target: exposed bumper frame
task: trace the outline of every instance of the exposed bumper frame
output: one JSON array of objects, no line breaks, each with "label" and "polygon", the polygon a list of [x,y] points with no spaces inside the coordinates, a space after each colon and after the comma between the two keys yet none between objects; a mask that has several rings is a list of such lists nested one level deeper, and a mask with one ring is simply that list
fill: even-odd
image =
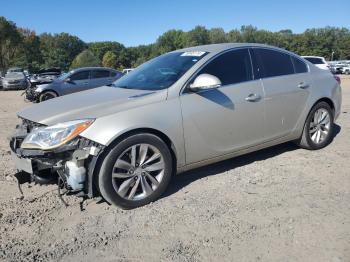
[{"label": "exposed bumper frame", "polygon": [[[15,135],[10,138],[10,143],[11,153],[19,173],[15,175],[19,183],[37,181],[37,179],[43,170],[50,171],[53,177],[56,172],[64,181],[66,175],[65,164],[66,161],[82,161],[87,174],[83,189],[79,194],[81,196],[92,198],[97,195],[94,189],[94,183],[93,178],[98,158],[105,147],[94,142],[81,137],[78,137],[70,143],[56,149],[48,151],[38,150],[22,149],[20,146],[23,140],[31,130],[28,128],[27,124],[17,125]],[[30,174],[32,180],[20,179],[20,177],[24,171],[26,175]],[[67,186],[67,192],[72,192]]]}]

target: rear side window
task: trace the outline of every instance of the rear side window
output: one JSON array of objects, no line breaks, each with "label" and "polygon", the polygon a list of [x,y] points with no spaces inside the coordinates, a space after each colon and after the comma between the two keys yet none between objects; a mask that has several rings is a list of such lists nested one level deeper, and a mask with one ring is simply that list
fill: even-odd
[{"label": "rear side window", "polygon": [[89,79],[89,71],[80,71],[82,72],[78,72],[72,75],[70,78],[72,81],[83,80]]},{"label": "rear side window", "polygon": [[308,70],[307,66],[304,62],[299,59],[295,57],[291,56],[294,67],[295,73],[303,73],[308,72]]},{"label": "rear side window", "polygon": [[94,70],[93,69],[91,78],[105,78],[109,77],[110,73],[110,71],[104,70]]},{"label": "rear side window", "polygon": [[304,59],[305,59],[312,63],[313,64],[325,64],[323,60],[323,59],[315,57],[304,57]]},{"label": "rear side window", "polygon": [[269,49],[265,49],[253,48],[253,52],[256,58],[258,65],[261,78],[262,77],[272,77],[285,75],[294,74],[294,69],[290,55],[277,51]]},{"label": "rear side window", "polygon": [[110,72],[110,76],[112,77],[116,77],[117,76],[117,72],[111,71]]},{"label": "rear side window", "polygon": [[198,74],[204,74],[204,73],[213,75],[219,78],[223,85],[228,85],[247,81],[252,80],[252,71],[249,53],[247,49],[241,49],[237,50],[233,50],[223,54],[216,58],[204,67]]}]

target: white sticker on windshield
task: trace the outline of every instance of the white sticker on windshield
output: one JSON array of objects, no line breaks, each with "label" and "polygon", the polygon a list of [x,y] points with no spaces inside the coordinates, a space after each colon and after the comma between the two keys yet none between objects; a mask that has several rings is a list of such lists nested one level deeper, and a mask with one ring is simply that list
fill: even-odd
[{"label": "white sticker on windshield", "polygon": [[182,54],[180,55],[183,56],[190,56],[199,57],[203,55],[204,54],[206,53],[202,51],[188,51],[190,52],[185,52]]}]

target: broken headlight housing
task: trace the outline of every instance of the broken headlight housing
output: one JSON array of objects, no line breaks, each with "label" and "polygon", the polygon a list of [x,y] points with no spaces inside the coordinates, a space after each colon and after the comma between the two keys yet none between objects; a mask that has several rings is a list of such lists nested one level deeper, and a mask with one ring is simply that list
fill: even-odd
[{"label": "broken headlight housing", "polygon": [[76,120],[57,124],[52,126],[44,127],[40,127],[32,130],[32,132],[27,135],[21,144],[21,148],[26,149],[32,149],[49,150],[57,148],[70,141],[76,137],[85,130],[93,123],[94,119],[87,119],[83,120]]}]

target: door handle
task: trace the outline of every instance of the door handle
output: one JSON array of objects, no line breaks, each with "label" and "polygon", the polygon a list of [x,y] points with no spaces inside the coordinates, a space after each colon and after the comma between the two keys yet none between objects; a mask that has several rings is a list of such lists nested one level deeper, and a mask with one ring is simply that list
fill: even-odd
[{"label": "door handle", "polygon": [[246,101],[251,102],[255,102],[260,100],[261,98],[261,96],[253,93],[251,94],[249,94],[248,97],[245,98]]},{"label": "door handle", "polygon": [[303,89],[305,89],[309,87],[309,84],[302,82],[300,83],[299,83],[297,87]]}]

